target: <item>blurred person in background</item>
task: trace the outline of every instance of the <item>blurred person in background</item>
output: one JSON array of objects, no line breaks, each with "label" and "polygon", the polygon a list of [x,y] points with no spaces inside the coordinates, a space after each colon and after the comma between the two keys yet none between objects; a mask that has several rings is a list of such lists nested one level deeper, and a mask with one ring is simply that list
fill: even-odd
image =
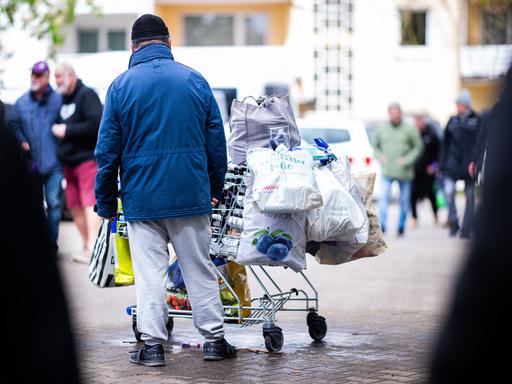
[{"label": "blurred person in background", "polygon": [[416,226],[418,218],[417,213],[417,203],[426,196],[429,199],[432,207],[435,223],[438,224],[438,217],[437,215],[438,209],[436,197],[434,190],[435,176],[438,164],[438,160],[440,147],[440,141],[432,124],[430,124],[424,113],[415,116],[415,125],[421,137],[423,144],[423,151],[414,164],[414,177],[412,182],[411,195],[411,210],[413,221],[413,225]]},{"label": "blurred person in background", "polygon": [[392,103],[388,108],[389,117],[390,119],[388,123],[379,127],[375,133],[374,142],[375,154],[382,167],[383,179],[382,183],[383,195],[379,204],[379,211],[380,221],[383,232],[386,232],[388,206],[391,200],[391,191],[392,183],[396,181],[399,185],[400,191],[399,204],[400,202],[400,214],[397,231],[397,235],[400,236],[404,235],[408,210],[410,205],[411,181],[414,175],[414,164],[416,160],[421,153],[423,146],[419,133],[415,128],[406,124],[402,119],[402,112],[399,103]]},{"label": "blurred person in background", "polygon": [[102,112],[102,105],[96,92],[83,84],[76,74],[74,69],[68,63],[60,63],[55,70],[55,79],[57,90],[62,96],[62,102],[58,122],[51,127],[53,133],[58,140],[58,156],[63,166],[66,183],[65,196],[67,206],[80,233],[83,241],[83,249],[80,253],[72,253],[72,259],[78,262],[89,263],[92,250],[101,219],[97,216],[93,209],[96,202],[94,194],[94,185],[98,167],[94,158],[94,154]]},{"label": "blurred person in background", "polygon": [[58,121],[61,104],[61,96],[49,86],[50,71],[46,61],[39,61],[33,65],[31,73],[31,88],[17,100],[11,110],[8,123],[10,128],[16,136],[21,150],[30,163],[32,172],[38,180],[44,190],[44,198],[47,209],[47,216],[50,232],[50,240],[52,249],[57,253],[58,247],[57,242],[59,225],[61,217],[62,191],[62,181],[63,177],[61,165],[57,155],[57,141],[52,132],[52,125]]},{"label": "blurred person in background", "polygon": [[483,197],[475,218],[474,242],[459,274],[451,302],[432,353],[429,374],[429,384],[493,382],[492,377],[503,378],[508,376],[510,356],[509,350],[512,340],[510,329],[512,314],[507,304],[510,300],[510,282],[512,278],[512,259],[509,252],[512,229],[512,201],[510,191],[512,187],[512,98],[512,71],[508,70],[506,88],[489,115],[487,134],[488,134]]},{"label": "blurred person in background", "polygon": [[[449,233],[451,237],[456,236],[460,228],[460,237],[466,239],[470,238],[473,220],[475,203],[475,181],[468,171],[472,159],[479,130],[480,120],[479,116],[471,108],[472,103],[470,94],[468,90],[463,89],[456,100],[457,114],[450,118],[445,129],[441,159],[440,160],[440,169],[444,179],[444,184],[448,210],[449,228]],[[459,226],[459,222],[456,205],[456,181],[463,180],[465,185],[464,190],[466,201],[462,226]]]}]

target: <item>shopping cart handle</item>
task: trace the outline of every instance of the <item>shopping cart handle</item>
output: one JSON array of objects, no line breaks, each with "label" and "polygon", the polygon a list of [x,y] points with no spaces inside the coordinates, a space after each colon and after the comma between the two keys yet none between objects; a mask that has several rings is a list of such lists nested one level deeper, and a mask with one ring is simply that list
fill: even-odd
[{"label": "shopping cart handle", "polygon": [[297,297],[299,293],[297,289],[294,288],[290,289],[291,294],[292,293],[296,293],[295,294]]}]

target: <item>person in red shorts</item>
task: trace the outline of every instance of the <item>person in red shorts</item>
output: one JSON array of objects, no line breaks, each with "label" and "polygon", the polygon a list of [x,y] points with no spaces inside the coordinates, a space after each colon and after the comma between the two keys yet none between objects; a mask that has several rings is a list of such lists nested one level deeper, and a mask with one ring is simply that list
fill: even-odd
[{"label": "person in red shorts", "polygon": [[94,185],[97,172],[97,164],[94,158],[94,154],[102,112],[102,105],[96,92],[83,84],[69,64],[62,63],[55,69],[55,79],[58,90],[62,95],[63,100],[58,123],[53,126],[53,134],[59,139],[58,148],[58,156],[63,165],[66,184],[65,196],[67,205],[82,237],[84,246],[81,252],[72,254],[72,260],[79,262],[89,263],[91,252],[99,225],[100,219],[93,210],[95,204]]}]

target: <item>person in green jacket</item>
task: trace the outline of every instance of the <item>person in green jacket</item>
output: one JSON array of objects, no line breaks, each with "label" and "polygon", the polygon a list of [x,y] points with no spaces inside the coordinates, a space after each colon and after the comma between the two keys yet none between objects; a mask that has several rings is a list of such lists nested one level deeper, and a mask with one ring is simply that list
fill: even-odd
[{"label": "person in green jacket", "polygon": [[379,208],[380,221],[383,232],[386,232],[387,212],[391,197],[391,186],[394,181],[398,182],[400,190],[400,215],[398,225],[398,236],[403,236],[410,202],[411,181],[414,175],[414,165],[415,161],[422,152],[423,146],[421,139],[416,129],[403,122],[401,108],[398,103],[391,103],[388,109],[390,121],[377,129],[374,140],[375,154],[381,165],[383,177],[383,194],[380,201]]}]

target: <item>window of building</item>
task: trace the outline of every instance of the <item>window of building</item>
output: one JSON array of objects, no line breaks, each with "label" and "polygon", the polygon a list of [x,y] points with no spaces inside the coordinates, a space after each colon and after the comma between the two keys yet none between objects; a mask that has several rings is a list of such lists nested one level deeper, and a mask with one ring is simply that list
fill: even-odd
[{"label": "window of building", "polygon": [[413,46],[418,45],[426,45],[426,23],[427,15],[425,11],[400,10],[401,26],[401,45]]},{"label": "window of building", "polygon": [[[352,108],[349,101],[352,90],[352,84],[350,75],[352,71],[352,66],[350,34],[352,34],[353,0],[313,0],[313,25],[316,36],[314,59],[314,84],[317,111],[331,111],[339,113],[349,113]],[[340,36],[335,40],[331,39],[335,36]]]},{"label": "window of building", "polygon": [[234,17],[229,15],[206,14],[204,15],[185,16],[185,31],[186,45],[197,46],[226,45],[234,45]]},{"label": "window of building", "polygon": [[266,14],[261,13],[257,14],[245,15],[245,33],[246,45],[263,45],[267,43],[267,34],[269,29],[268,22],[268,18]]},{"label": "window of building", "polygon": [[100,16],[95,14],[77,14],[73,24],[66,27],[63,31],[67,36],[63,43],[58,49],[59,53],[90,53],[125,50],[129,50],[129,39],[132,25],[139,15],[131,13],[123,13],[109,14],[107,13]]},{"label": "window of building", "polygon": [[512,44],[512,12],[507,9],[492,8],[492,9],[487,8],[482,10],[482,43],[486,45],[497,44],[495,45]]},{"label": "window of building", "polygon": [[263,45],[268,43],[269,27],[268,16],[264,13],[250,13],[221,14],[209,13],[211,14],[191,15],[184,16],[185,34],[185,45],[192,46],[243,45]]},{"label": "window of building", "polygon": [[98,30],[78,30],[78,53],[85,53],[98,52]]},{"label": "window of building", "polygon": [[125,50],[127,49],[126,38],[126,32],[124,31],[117,31],[109,30],[107,34],[108,36],[108,49],[111,50],[116,51],[121,50]]}]

